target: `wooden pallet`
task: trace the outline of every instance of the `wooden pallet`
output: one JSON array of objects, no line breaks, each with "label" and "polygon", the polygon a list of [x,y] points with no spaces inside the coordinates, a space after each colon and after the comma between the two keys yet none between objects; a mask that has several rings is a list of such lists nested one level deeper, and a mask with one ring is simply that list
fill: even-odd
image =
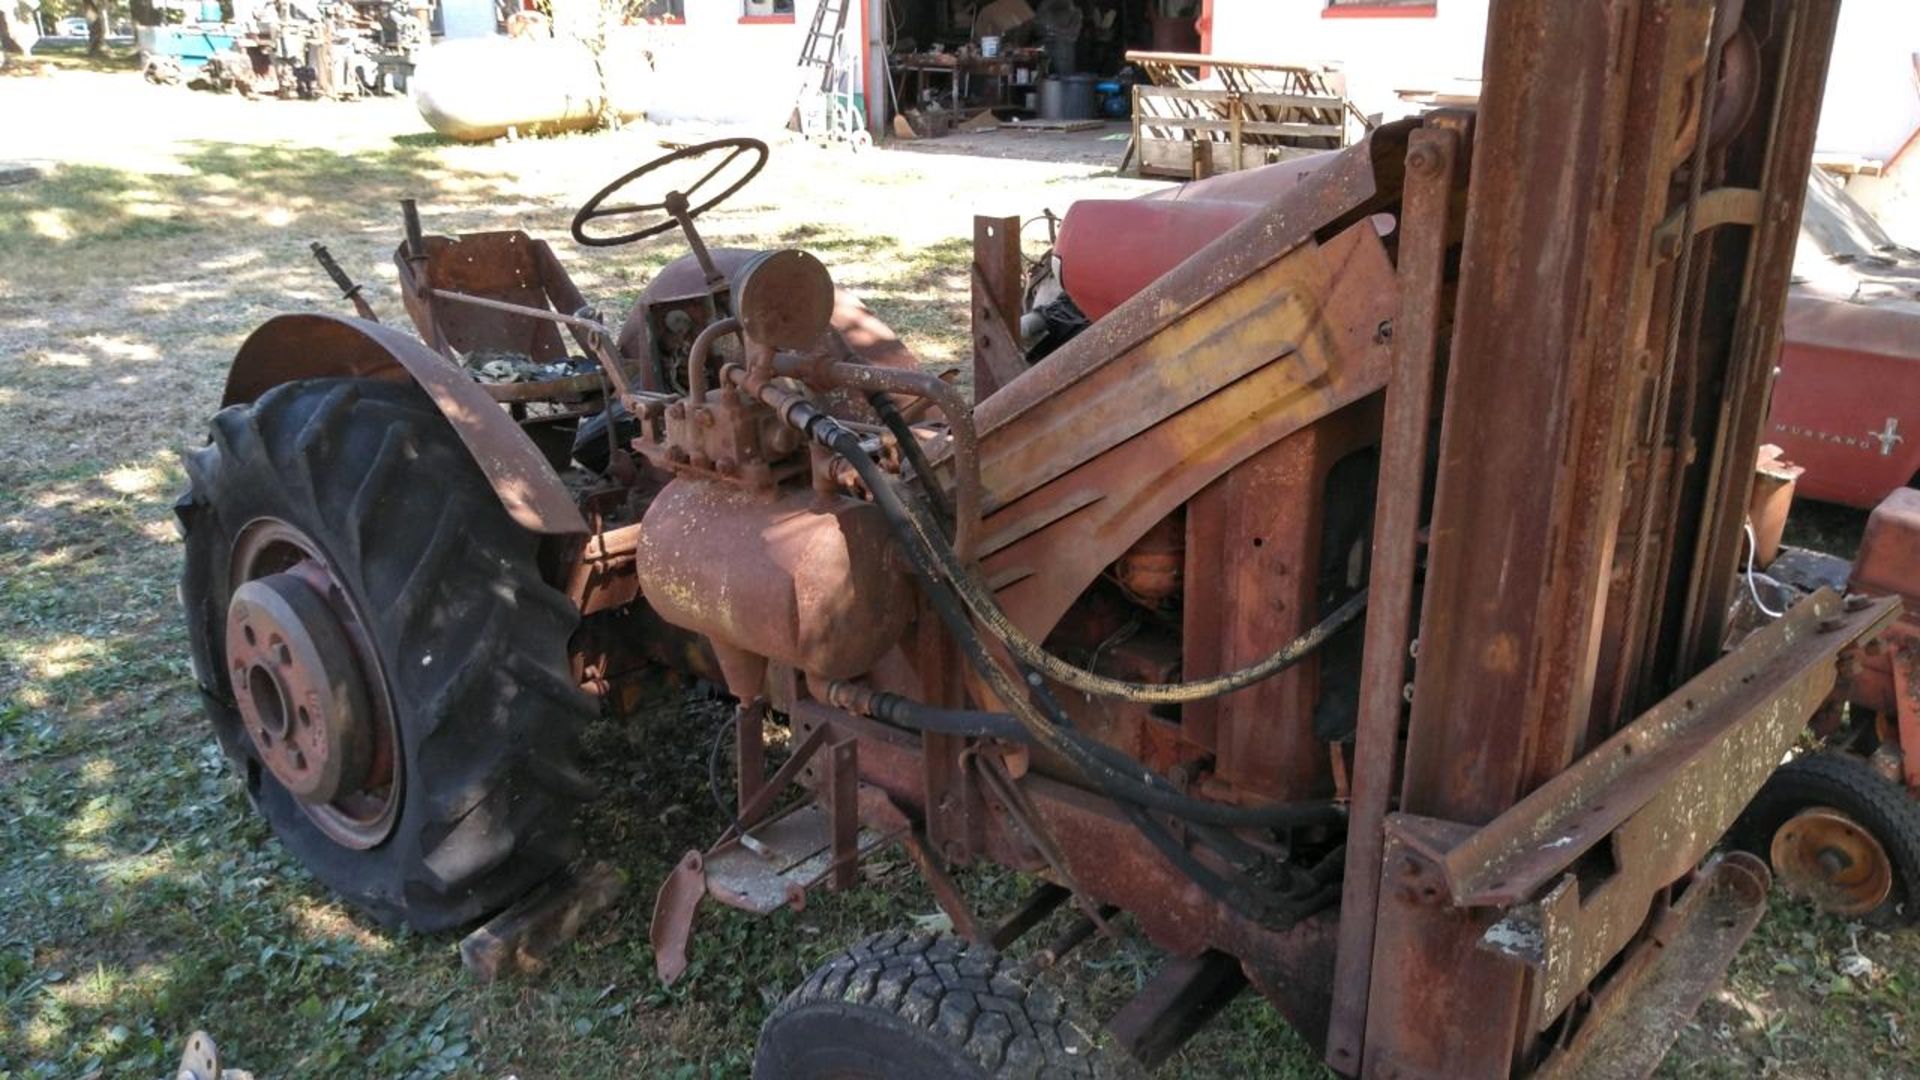
[{"label": "wooden pallet", "polygon": [[1151,82],[1134,86],[1134,152],[1138,154],[1141,174],[1197,179],[1207,175],[1263,165],[1304,153],[1346,146],[1354,128],[1367,131],[1372,125],[1344,95],[1344,79],[1334,70],[1308,66],[1234,61],[1192,54],[1129,52],[1126,56]]}]

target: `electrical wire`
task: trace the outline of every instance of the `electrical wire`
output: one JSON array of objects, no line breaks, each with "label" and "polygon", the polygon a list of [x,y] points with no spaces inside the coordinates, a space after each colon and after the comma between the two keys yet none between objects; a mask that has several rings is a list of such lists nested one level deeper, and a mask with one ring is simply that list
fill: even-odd
[{"label": "electrical wire", "polygon": [[1784,615],[1785,611],[1776,611],[1768,607],[1761,597],[1757,587],[1755,565],[1757,545],[1756,535],[1749,516],[1743,525],[1747,542],[1747,550],[1745,564],[1745,580],[1751,597],[1757,609],[1770,618],[1778,619]]}]

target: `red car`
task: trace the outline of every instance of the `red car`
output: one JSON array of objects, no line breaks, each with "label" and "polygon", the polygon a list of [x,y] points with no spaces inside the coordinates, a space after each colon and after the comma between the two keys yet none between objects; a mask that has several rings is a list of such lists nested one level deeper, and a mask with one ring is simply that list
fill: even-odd
[{"label": "red car", "polygon": [[1770,417],[1768,440],[1780,446],[1786,459],[1807,469],[1797,483],[1796,495],[1866,509],[1920,476],[1920,251],[1900,245],[1832,178],[1816,169],[1810,180]]}]

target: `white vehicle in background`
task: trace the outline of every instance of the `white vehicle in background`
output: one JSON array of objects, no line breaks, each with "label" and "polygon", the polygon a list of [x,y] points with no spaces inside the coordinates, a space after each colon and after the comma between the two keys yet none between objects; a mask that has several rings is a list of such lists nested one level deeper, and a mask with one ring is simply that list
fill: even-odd
[{"label": "white vehicle in background", "polygon": [[70,16],[59,19],[55,24],[53,36],[71,38],[87,38],[89,31],[87,22],[84,18],[76,16]]}]

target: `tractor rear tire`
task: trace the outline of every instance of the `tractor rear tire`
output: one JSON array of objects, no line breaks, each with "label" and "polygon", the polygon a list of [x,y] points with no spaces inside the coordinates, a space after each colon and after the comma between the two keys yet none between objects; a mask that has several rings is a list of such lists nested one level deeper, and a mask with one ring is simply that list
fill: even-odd
[{"label": "tractor rear tire", "polygon": [[1729,833],[1732,845],[1767,860],[1778,881],[1831,914],[1884,926],[1912,924],[1920,912],[1920,806],[1898,785],[1881,776],[1866,760],[1844,751],[1827,750],[1803,754],[1780,768],[1766,781]]},{"label": "tractor rear tire", "polygon": [[761,1029],[752,1075],[757,1080],[893,1080],[981,1080],[1007,1078],[1104,1078],[1131,1074],[1121,1058],[1097,1044],[1097,1028],[1082,1023],[1057,992],[1020,963],[952,935],[894,932],[872,936],[818,968],[773,1011]]},{"label": "tractor rear tire", "polygon": [[[543,580],[537,565],[539,538],[512,521],[454,431],[418,387],[363,379],[316,379],[285,384],[212,418],[210,444],[187,455],[190,488],[175,506],[186,538],[182,598],[197,679],[220,744],[253,801],[287,849],[329,889],[383,923],[432,933],[461,927],[502,908],[571,860],[578,850],[572,818],[593,787],[579,769],[579,735],[595,708],[570,675],[568,643],[579,616],[566,597]],[[329,616],[283,619],[295,638],[337,643],[305,682],[272,683],[277,654],[247,649],[254,636],[235,591],[290,576],[289,564],[313,587],[304,612],[324,603]],[[284,781],[296,726],[288,717],[303,700],[320,713],[319,731],[349,731],[363,749],[331,743],[361,786],[328,776],[302,801]],[[328,621],[336,628],[308,635],[305,628]],[[350,682],[352,697],[326,689]]]}]

